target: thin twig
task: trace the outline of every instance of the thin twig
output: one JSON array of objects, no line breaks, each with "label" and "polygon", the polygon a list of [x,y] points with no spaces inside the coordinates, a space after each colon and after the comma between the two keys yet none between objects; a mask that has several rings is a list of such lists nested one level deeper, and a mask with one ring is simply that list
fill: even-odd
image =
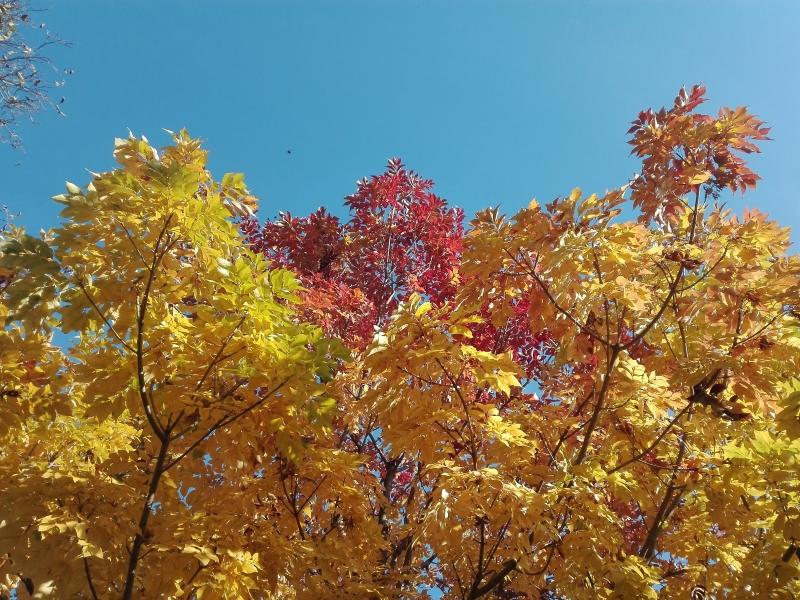
[{"label": "thin twig", "polygon": [[529,264],[521,264],[506,248],[505,251],[517,265],[527,270],[526,271],[534,280],[539,286],[556,309],[576,326],[582,332],[590,336],[591,338],[605,346],[611,346],[610,340],[605,340],[591,329],[583,325],[572,315],[558,303],[551,293],[548,288],[535,272],[535,269]]},{"label": "thin twig", "polygon": [[214,433],[256,408],[262,404],[285,385],[291,377],[287,377],[270,392],[237,413],[226,417],[222,417],[199,438],[177,457],[166,464],[164,471],[169,470],[179,462],[195,448]]},{"label": "thin twig", "polygon": [[456,381],[445,367],[440,359],[437,357],[435,360],[444,373],[447,378],[450,382],[460,401],[465,414],[465,418],[470,434],[470,449],[473,465],[473,469],[477,470],[477,457],[476,436],[469,413],[469,408],[461,392],[460,387]]},{"label": "thin twig", "polygon": [[688,403],[680,412],[675,415],[664,429],[646,449],[633,456],[629,459],[606,471],[609,475],[641,459],[654,449],[669,432],[676,422],[688,411],[692,404]]},{"label": "thin twig", "polygon": [[596,429],[600,414],[602,410],[611,379],[611,375],[621,348],[617,345],[613,345],[607,360],[607,365],[602,384],[597,396],[597,399],[594,410],[589,421],[588,426],[583,442],[574,464],[578,465],[582,463],[586,456],[594,430]]},{"label": "thin twig", "polygon": [[115,329],[113,325],[101,310],[87,290],[83,282],[78,278],[76,278],[76,282],[96,312],[107,326],[115,338],[131,353],[135,352],[134,348],[125,341]]}]

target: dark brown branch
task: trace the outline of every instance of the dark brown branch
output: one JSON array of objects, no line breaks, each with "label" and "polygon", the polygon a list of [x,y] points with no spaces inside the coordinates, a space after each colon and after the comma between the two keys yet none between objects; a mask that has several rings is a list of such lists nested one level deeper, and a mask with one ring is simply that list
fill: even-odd
[{"label": "dark brown branch", "polygon": [[298,509],[298,512],[302,512],[305,507],[308,503],[310,501],[327,478],[327,473],[320,480],[313,489],[307,496],[303,503],[302,503]]},{"label": "dark brown branch", "polygon": [[[565,441],[577,434],[585,427],[589,424],[590,420],[585,421],[573,429],[569,424],[562,432],[556,445],[551,454],[552,459],[548,464],[549,467],[555,464],[557,455]],[[594,395],[595,393],[595,387],[593,386],[592,390],[580,404],[575,409],[572,413],[579,416],[583,411],[583,408]]]},{"label": "dark brown branch", "polygon": [[281,485],[287,500],[288,505],[293,515],[301,539],[305,540],[305,535],[299,517],[300,512],[297,507],[296,502],[297,497],[296,494],[296,487],[290,495],[286,487],[285,478],[281,476]]},{"label": "dark brown branch", "polygon": [[140,516],[137,532],[134,539],[130,554],[122,600],[132,600],[134,587],[136,571],[147,531],[147,526],[152,513],[156,494],[161,478],[165,471],[164,466],[168,451],[170,438],[168,429],[167,434],[162,440],[155,468],[152,475],[146,499]]},{"label": "dark brown branch", "polygon": [[[627,349],[640,341],[658,321],[667,309],[678,290],[678,286],[683,278],[684,272],[684,267],[681,263],[678,267],[677,273],[659,310],[644,328],[634,335],[622,348]],[[699,187],[696,192],[689,238],[689,244],[694,243],[694,238],[696,231],[698,213],[699,197]]]},{"label": "dark brown branch", "polygon": [[[610,330],[610,311],[608,298],[604,295],[603,298],[606,333],[606,340],[611,341]],[[592,248],[593,259],[596,273],[600,284],[604,284],[602,273],[596,251]],[[618,307],[615,300],[615,306],[618,312]],[[619,338],[616,342],[619,343]]]},{"label": "dark brown branch", "polygon": [[484,559],[486,536],[485,537],[487,520],[484,516],[479,517],[479,550],[477,566],[472,584],[470,590],[469,599],[477,598],[476,594],[484,575]]},{"label": "dark brown branch", "polygon": [[149,265],[136,244],[129,230],[125,226],[122,222],[117,219],[112,217],[113,220],[121,227],[132,246],[145,267],[149,269]]},{"label": "dark brown branch", "polygon": [[473,469],[477,470],[477,457],[476,436],[469,413],[469,410],[466,402],[461,392],[460,387],[457,382],[445,367],[441,360],[437,357],[435,360],[451,384],[463,408],[467,425],[470,432],[470,451],[473,465]]},{"label": "dark brown branch", "polygon": [[707,268],[696,280],[689,284],[679,289],[678,292],[681,293],[688,290],[692,288],[701,282],[705,279],[719,266],[726,256],[730,245],[726,245],[720,257],[712,266]]},{"label": "dark brown branch", "polygon": [[567,507],[563,514],[556,519],[556,534],[558,538],[550,542],[537,550],[544,550],[545,548],[549,548],[548,556],[542,568],[532,573],[525,573],[531,576],[536,577],[546,572],[550,565],[558,547],[563,542],[563,538],[561,535],[561,531],[571,515],[571,512]]},{"label": "dark brown branch", "polygon": [[679,267],[677,274],[668,291],[667,295],[655,316],[637,333],[625,344],[621,347],[626,350],[640,341],[659,320],[669,306],[677,290],[677,287],[681,280],[683,275],[683,267]]},{"label": "dark brown branch", "polygon": [[581,447],[575,462],[576,465],[581,464],[586,456],[594,430],[596,429],[600,414],[602,410],[610,382],[611,374],[620,351],[620,347],[614,344],[611,348],[611,353],[608,358],[606,371],[595,405],[594,410],[589,421],[587,430]]},{"label": "dark brown branch", "polygon": [[451,566],[454,574],[456,578],[457,584],[458,584],[461,596],[464,597],[465,595],[463,586],[457,569],[454,563],[451,562]]},{"label": "dark brown branch", "polygon": [[508,529],[510,525],[510,518],[501,528],[498,533],[497,539],[495,543],[491,549],[487,557],[487,563],[491,561],[494,556]]},{"label": "dark brown branch", "polygon": [[499,571],[498,571],[482,586],[474,590],[468,597],[469,600],[475,600],[487,594],[500,585],[508,574],[516,568],[517,564],[516,560],[510,558],[508,561],[504,562]]},{"label": "dark brown branch", "polygon": [[781,311],[771,319],[763,326],[757,330],[753,333],[740,340],[734,341],[733,348],[744,344],[753,339],[757,337],[767,329],[779,318],[787,314],[785,311]]},{"label": "dark brown branch", "polygon": [[686,440],[684,436],[681,440],[678,454],[675,461],[669,483],[664,496],[646,536],[645,540],[637,554],[648,562],[655,552],[656,545],[664,523],[677,505],[680,500],[683,487],[675,485],[679,468],[682,461],[686,448]]},{"label": "dark brown branch", "polygon": [[84,568],[85,573],[91,594],[94,600],[98,600],[98,596],[94,585],[93,580],[88,562],[88,558],[84,556],[83,558]]},{"label": "dark brown branch", "polygon": [[420,568],[424,571],[428,569],[433,562],[438,558],[438,555],[434,552],[430,557],[426,558],[421,564]]},{"label": "dark brown branch", "polygon": [[604,339],[591,329],[582,324],[572,315],[558,303],[545,284],[535,272],[534,267],[528,263],[522,265],[506,248],[505,251],[517,265],[527,270],[526,271],[540,287],[554,307],[569,320],[583,333],[590,336],[591,338],[605,346],[611,346],[611,341]]},{"label": "dark brown branch", "polygon": [[195,392],[199,392],[214,366],[215,366],[221,362],[220,358],[222,355],[227,345],[247,318],[247,314],[245,313],[226,337],[220,347],[220,348],[206,369],[196,386]]},{"label": "dark brown branch", "polygon": [[413,373],[407,369],[399,365],[395,367],[398,368],[397,369],[413,378],[423,382],[429,385],[434,386],[448,387],[448,385],[444,383],[434,381],[417,374]]},{"label": "dark brown branch", "polygon": [[[197,576],[202,570],[206,566],[200,563],[188,581],[184,585],[184,587],[189,587],[193,582]],[[188,592],[185,600],[189,600],[192,597],[193,591],[191,588]]]},{"label": "dark brown branch", "polygon": [[556,547],[559,543],[556,541],[554,541],[549,544],[549,551],[548,556],[543,567],[541,569],[529,574],[532,576],[537,576],[545,573],[552,561],[552,559],[555,553]]},{"label": "dark brown branch", "polygon": [[138,390],[146,417],[151,428],[162,443],[166,440],[165,431],[154,413],[146,388],[144,360],[144,326],[149,297],[155,277],[156,268],[163,255],[160,251],[160,245],[172,219],[172,214],[166,220],[158,236],[154,249],[152,262],[143,294],[138,307],[136,343],[137,376],[138,384]]},{"label": "dark brown branch", "polygon": [[155,497],[161,478],[165,471],[164,467],[171,439],[171,432],[177,421],[172,422],[170,414],[166,428],[162,426],[153,411],[151,399],[148,395],[146,387],[144,361],[144,324],[149,298],[158,265],[171,246],[167,243],[162,250],[161,245],[172,218],[171,214],[166,220],[158,236],[153,252],[153,258],[144,292],[138,307],[136,343],[137,378],[140,397],[148,423],[160,442],[160,447],[155,467],[151,477],[148,493],[140,516],[138,529],[135,535],[130,553],[122,600],[131,600],[135,583],[137,568],[145,538],[147,525],[151,514]]},{"label": "dark brown branch", "polygon": [[370,428],[365,435],[365,437],[369,438],[378,454],[379,458],[387,468],[390,462],[385,455],[379,446],[377,441],[373,435]]}]

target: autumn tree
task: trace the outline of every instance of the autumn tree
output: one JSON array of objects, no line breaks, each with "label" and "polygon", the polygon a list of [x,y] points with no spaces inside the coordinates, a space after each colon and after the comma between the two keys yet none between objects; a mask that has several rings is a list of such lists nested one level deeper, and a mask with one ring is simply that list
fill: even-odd
[{"label": "autumn tree", "polygon": [[[785,256],[789,234],[754,211],[741,223],[722,207],[721,194],[753,187],[757,179],[737,153],[758,151],[753,142],[766,138],[766,128],[742,108],[712,116],[695,113],[703,98],[702,87],[680,92],[671,108],[641,113],[630,131],[635,153],[643,158],[642,172],[633,182],[600,198],[575,191],[542,209],[536,202],[510,220],[492,209],[479,214],[461,245],[444,245],[437,258],[461,289],[449,297],[445,286],[402,287],[403,302],[386,325],[366,320],[378,330],[372,343],[338,376],[340,416],[334,423],[343,450],[365,456],[375,480],[371,500],[380,534],[373,573],[407,594],[419,584],[458,597],[541,595],[545,597],[648,596],[657,592],[686,596],[695,585],[723,591],[732,577],[742,578],[743,557],[771,544],[772,559],[793,547],[793,533],[771,539],[753,523],[777,510],[755,487],[748,496],[720,490],[718,472],[762,474],[754,463],[744,470],[728,456],[759,432],[776,435],[774,416],[797,371],[796,318],[789,313],[797,298],[797,258]],[[318,321],[336,336],[352,335],[353,328],[323,319],[346,305],[341,298],[366,299],[355,307],[373,315],[375,299],[388,296],[347,254],[348,227],[318,213],[305,219],[283,216],[254,232],[251,221],[245,226],[255,247],[312,280],[340,286]],[[371,199],[350,212],[367,239],[374,258],[365,268],[397,272],[397,265],[380,252],[407,237],[386,227],[386,201],[406,210],[416,202],[408,193],[396,194],[393,177],[419,180],[393,160],[385,174],[359,184],[356,197]],[[737,583],[743,594],[786,589],[796,572],[793,562],[766,560],[762,570]],[[617,222],[626,201],[641,215],[636,223]],[[715,512],[726,505],[740,528],[736,533]],[[419,281],[410,260],[395,279]],[[318,307],[320,285],[308,289],[306,306]],[[351,568],[346,545],[334,562]],[[332,593],[329,581],[342,579],[330,573],[319,592]],[[458,240],[452,229],[443,229],[440,240]],[[774,493],[774,499],[796,492],[789,486]],[[525,391],[531,377],[541,394]],[[334,249],[323,264],[316,257]],[[694,443],[689,431],[703,433]]]},{"label": "autumn tree", "polygon": [[[599,196],[574,191],[544,206],[534,203],[510,217],[484,209],[464,232],[461,214],[432,193],[432,184],[393,160],[384,174],[359,183],[345,223],[322,211],[305,218],[283,215],[261,227],[253,218],[255,203],[238,174],[213,182],[198,143],[182,134],[160,155],[144,140],[122,141],[115,152],[122,167],[62,196],[64,224],[40,240],[10,228],[0,261],[5,325],[1,347],[0,574],[20,594],[73,598],[414,598],[438,595],[450,598],[686,598],[702,587],[713,597],[791,598],[800,593],[800,327],[800,259],[788,253],[790,233],[754,210],[738,218],[724,207],[724,194],[753,187],[758,179],[743,159],[768,132],[745,108],[701,115],[704,89],[682,90],[670,108],[640,113],[629,134],[642,171],[632,182]],[[76,337],[66,352],[51,342],[55,329]],[[625,206],[636,213],[634,221],[620,218]]]},{"label": "autumn tree", "polygon": [[[240,495],[254,476],[254,460],[270,463],[279,454],[286,465],[312,449],[334,406],[318,380],[329,377],[340,351],[315,327],[298,322],[293,312],[298,282],[285,270],[269,269],[266,261],[243,246],[230,215],[250,201],[240,176],[227,176],[217,184],[204,168],[206,156],[197,142],[180,133],[161,156],[143,140],[119,141],[115,154],[122,168],[94,178],[85,190],[68,183],[67,193],[55,198],[64,205],[64,224],[42,241],[14,230],[3,247],[4,315],[6,322],[2,345],[2,510],[0,532],[1,568],[12,584],[34,596],[135,598],[169,596],[243,597],[267,578],[277,587],[285,574],[261,568],[292,562],[285,532],[269,518],[269,499],[258,509],[250,494]],[[77,337],[66,355],[51,343],[52,326]],[[315,461],[326,461],[323,449]]]}]

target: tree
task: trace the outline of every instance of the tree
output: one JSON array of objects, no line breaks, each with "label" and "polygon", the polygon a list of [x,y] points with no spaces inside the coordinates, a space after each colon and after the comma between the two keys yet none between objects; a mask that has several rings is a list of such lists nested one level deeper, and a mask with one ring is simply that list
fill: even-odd
[{"label": "tree", "polygon": [[[32,116],[44,108],[50,107],[60,114],[63,98],[56,100],[51,98],[52,89],[64,85],[46,52],[46,47],[64,42],[49,31],[44,23],[36,23],[31,15],[33,11],[25,0],[0,0],[0,143],[4,142],[19,148],[23,142],[17,130],[20,118]],[[66,69],[63,74],[69,74],[72,70]]]},{"label": "tree", "polygon": [[[345,225],[322,211],[302,220],[285,215],[261,228],[251,219],[255,203],[237,174],[213,184],[198,144],[183,134],[159,158],[144,140],[128,140],[116,150],[122,169],[95,177],[85,190],[69,186],[63,226],[41,241],[10,229],[1,260],[7,323],[2,354],[3,427],[0,570],[21,593],[83,598],[120,597],[128,581],[135,597],[423,598],[437,589],[448,598],[686,598],[700,585],[715,597],[792,597],[800,592],[800,380],[800,258],[788,254],[789,232],[754,210],[737,219],[721,203],[724,192],[752,187],[757,179],[739,155],[755,151],[768,130],[744,109],[698,114],[705,90],[695,86],[664,110],[642,112],[631,130],[634,153],[644,159],[640,176],[601,197],[575,191],[543,207],[535,202],[512,217],[482,210],[462,235],[460,215],[430,194],[431,185],[393,161],[385,174],[360,184]],[[53,326],[79,335],[66,357],[48,339]],[[639,213],[637,221],[619,219],[626,203]],[[248,235],[236,234],[235,217]]]},{"label": "tree", "polygon": [[[383,329],[400,304],[416,293],[436,304],[452,301],[458,288],[468,280],[460,267],[464,241],[463,210],[448,207],[446,201],[432,193],[433,182],[407,169],[399,158],[392,158],[383,174],[359,181],[356,192],[345,199],[351,218],[343,225],[323,208],[302,219],[285,212],[262,225],[250,214],[241,220],[240,226],[252,248],[275,263],[293,270],[304,285],[302,309],[305,317],[323,327],[329,335],[343,339],[354,349],[363,350],[372,340],[375,332]],[[532,377],[550,339],[545,332],[535,335],[527,326],[525,299],[514,302],[511,313],[492,311],[490,298],[483,306],[483,322],[473,327],[476,347],[495,352],[512,351],[528,377]]]},{"label": "tree", "polygon": [[353,217],[344,225],[322,207],[306,218],[297,218],[286,212],[260,227],[254,217],[243,219],[241,226],[253,249],[276,263],[294,270],[306,288],[303,305],[308,317],[323,326],[329,334],[342,337],[361,350],[370,342],[376,330],[382,328],[400,303],[414,292],[426,294],[436,303],[452,299],[455,294],[458,268],[463,240],[463,212],[456,208],[447,209],[446,202],[431,192],[433,183],[406,169],[399,159],[391,159],[384,174],[359,181],[357,191],[345,200]]},{"label": "tree", "polygon": [[[313,447],[334,406],[317,380],[328,377],[340,350],[318,328],[297,322],[292,309],[298,282],[286,270],[268,270],[266,262],[242,245],[229,213],[249,201],[241,177],[227,176],[216,184],[205,169],[206,154],[182,132],[160,157],[144,140],[119,141],[115,154],[123,167],[95,178],[84,191],[71,183],[57,200],[64,204],[65,224],[44,241],[15,231],[3,248],[6,329],[3,340],[2,466],[3,500],[0,535],[3,570],[31,593],[71,597],[154,597],[157,593],[242,596],[256,583],[251,574],[285,552],[267,540],[280,535],[268,518],[270,500],[259,510],[241,493],[255,469],[253,461],[270,462],[278,452],[285,464],[310,451],[324,462],[326,453]],[[48,331],[56,323],[63,333],[79,333],[67,356],[51,344]],[[203,505],[202,512],[189,509],[189,501]],[[274,584],[279,573],[265,574]]]}]

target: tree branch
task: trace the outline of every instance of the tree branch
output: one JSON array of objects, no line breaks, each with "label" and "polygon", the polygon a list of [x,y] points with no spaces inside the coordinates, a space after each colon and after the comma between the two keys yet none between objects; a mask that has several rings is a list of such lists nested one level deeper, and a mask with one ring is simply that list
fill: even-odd
[{"label": "tree branch", "polygon": [[631,338],[627,343],[622,346],[622,349],[627,349],[640,341],[658,321],[667,309],[673,297],[677,290],[677,287],[681,280],[683,275],[683,267],[680,266],[676,276],[669,289],[667,295],[655,316],[650,320],[648,324]]},{"label": "tree branch", "polygon": [[147,524],[152,513],[156,494],[161,478],[165,471],[164,466],[166,459],[170,440],[168,429],[165,436],[162,440],[155,468],[152,474],[147,496],[140,517],[137,532],[134,539],[130,554],[122,600],[132,600],[135,581],[135,576],[140,556],[147,530]]},{"label": "tree branch", "polygon": [[[680,500],[682,486],[675,486],[678,470],[682,461],[686,448],[686,440],[684,435],[681,441],[677,458],[674,464],[672,474],[665,494],[638,554],[639,556],[648,561],[652,558],[663,524],[677,505]],[[675,491],[678,491],[677,495],[673,496]]]},{"label": "tree branch", "polygon": [[593,433],[596,428],[608,389],[611,377],[611,373],[613,369],[620,351],[620,347],[616,345],[612,345],[610,354],[607,361],[607,367],[594,409],[588,424],[588,427],[581,447],[575,462],[576,465],[581,464],[586,456]]},{"label": "tree branch", "polygon": [[476,589],[468,596],[468,600],[475,600],[487,594],[500,585],[507,575],[516,568],[517,564],[516,560],[510,558],[508,561],[504,562],[499,571],[498,571],[488,580],[486,584]]},{"label": "tree branch", "polygon": [[470,452],[472,456],[473,469],[477,470],[477,459],[476,436],[469,413],[469,410],[466,402],[456,381],[450,373],[448,369],[446,369],[441,360],[437,357],[435,360],[447,378],[449,380],[461,403],[465,413],[465,417],[468,428],[470,432]]},{"label": "tree branch", "polygon": [[609,475],[641,459],[654,449],[667,434],[678,420],[689,410],[692,404],[688,403],[680,412],[675,415],[665,428],[646,449],[610,469],[605,472]]},{"label": "tree branch", "polygon": [[95,311],[105,323],[114,337],[131,353],[136,352],[119,334],[115,329],[113,325],[101,310],[87,290],[83,282],[78,278],[76,278],[76,282],[80,289],[81,289]]},{"label": "tree branch", "polygon": [[233,415],[226,416],[222,417],[199,438],[177,457],[172,460],[164,466],[164,472],[170,469],[174,466],[200,444],[214,433],[248,413],[262,404],[284,386],[291,378],[287,377],[267,394],[257,400]]},{"label": "tree branch", "polygon": [[94,586],[93,580],[88,562],[88,558],[84,556],[83,558],[84,568],[85,573],[93,600],[98,600],[98,596],[96,590]]},{"label": "tree branch", "polygon": [[611,341],[604,339],[592,330],[581,323],[565,309],[561,307],[548,288],[535,272],[535,269],[529,263],[521,264],[506,248],[504,250],[518,266],[523,267],[539,286],[556,309],[576,326],[581,332],[586,334],[596,341],[607,347],[611,345]]},{"label": "tree branch", "polygon": [[244,322],[248,315],[245,313],[225,338],[219,350],[209,364],[196,386],[195,392],[199,392],[208,376],[215,365],[216,366],[220,361],[220,357],[224,351],[227,345]]},{"label": "tree branch", "polygon": [[155,434],[163,443],[166,438],[165,430],[154,413],[153,408],[146,390],[144,359],[144,325],[149,297],[155,277],[156,267],[165,253],[159,252],[161,243],[171,221],[173,215],[169,215],[158,235],[154,249],[152,263],[143,294],[138,308],[137,323],[136,348],[138,390],[147,420]]}]

